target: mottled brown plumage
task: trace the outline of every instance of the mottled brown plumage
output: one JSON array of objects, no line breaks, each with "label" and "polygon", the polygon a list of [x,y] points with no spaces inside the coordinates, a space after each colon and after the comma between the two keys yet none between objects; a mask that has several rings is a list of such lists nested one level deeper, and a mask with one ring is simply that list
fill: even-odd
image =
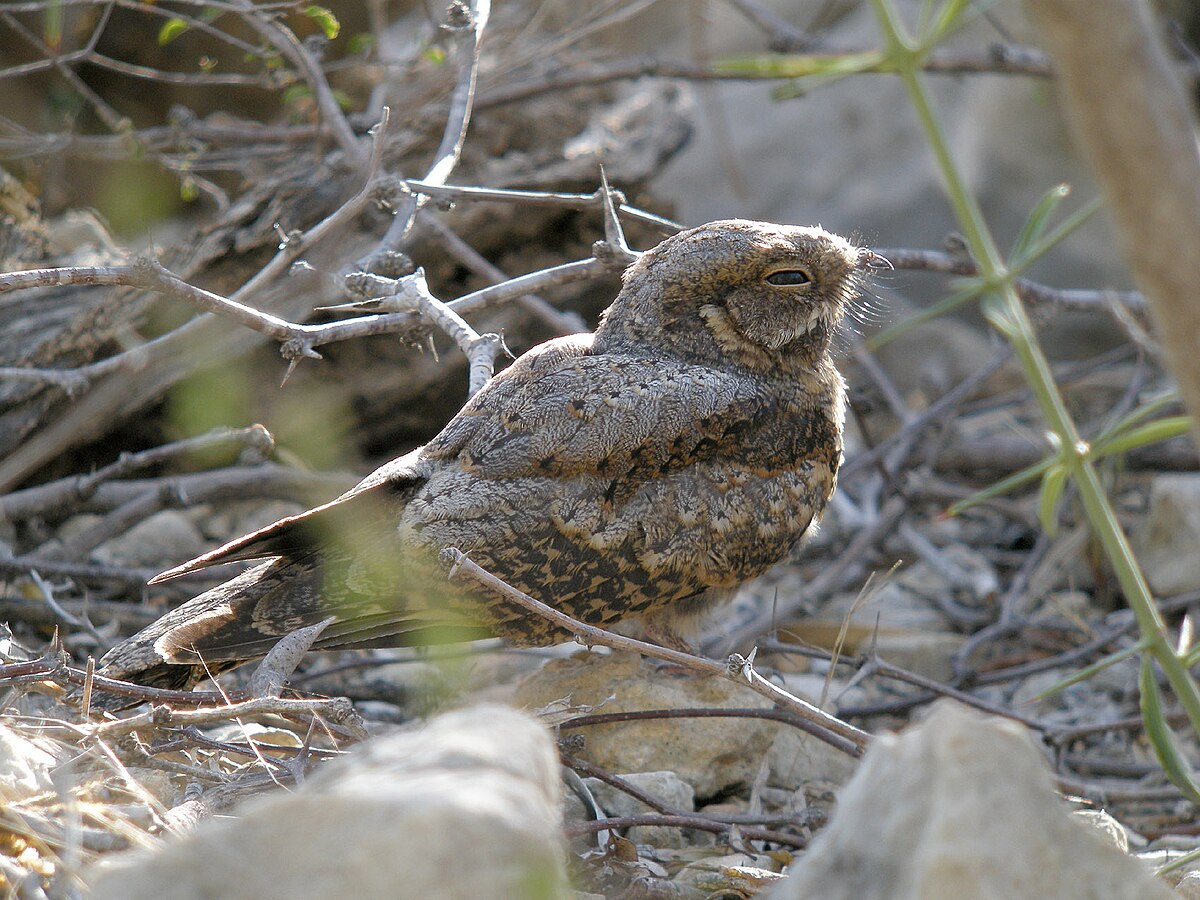
[{"label": "mottled brown plumage", "polygon": [[733,220],[708,224],[668,239],[634,263],[596,333],[552,340],[529,351],[491,381],[428,445],[385,465],[333,502],[274,524],[163,574],[159,579],[230,560],[274,558],[184,604],[104,656],[102,674],[168,687],[190,686],[209,673],[264,655],[284,634],[335,615],[317,648],[391,646],[496,634],[525,645],[552,644],[569,636],[500,598],[446,579],[436,560],[437,550],[454,545],[501,579],[578,618],[600,626],[641,617],[653,634],[672,643],[690,619],[787,556],[810,529],[833,491],[842,447],[843,385],[828,355],[830,339],[874,255],[822,230]]}]

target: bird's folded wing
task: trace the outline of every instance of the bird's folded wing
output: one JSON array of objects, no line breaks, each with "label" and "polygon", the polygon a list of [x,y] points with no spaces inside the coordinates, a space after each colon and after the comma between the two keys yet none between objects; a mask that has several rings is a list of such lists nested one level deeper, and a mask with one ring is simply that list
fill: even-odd
[{"label": "bird's folded wing", "polygon": [[385,486],[394,487],[419,480],[425,471],[419,456],[419,450],[384,464],[357,485],[328,503],[279,520],[255,531],[232,540],[187,562],[156,575],[148,583],[155,584],[217,564],[260,559],[284,555],[299,556],[316,551],[323,533],[330,530],[329,523],[323,521],[344,512],[345,505],[352,500],[372,493]]}]

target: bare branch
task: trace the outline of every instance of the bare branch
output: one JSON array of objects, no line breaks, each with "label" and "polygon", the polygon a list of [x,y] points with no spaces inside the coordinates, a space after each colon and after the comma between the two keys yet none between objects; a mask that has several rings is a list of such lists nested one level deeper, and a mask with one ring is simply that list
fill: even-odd
[{"label": "bare branch", "polygon": [[[466,22],[450,24],[457,32],[457,54],[460,58],[459,76],[451,100],[447,123],[432,166],[422,180],[431,185],[444,184],[457,164],[467,132],[473,105],[480,55],[480,45],[490,14],[491,0],[473,0],[470,10],[451,4],[451,14],[456,10],[466,15]],[[402,247],[411,228],[419,203],[419,196],[411,195],[402,202],[379,245],[370,255],[358,261],[355,268],[369,272],[376,271],[379,258]]]},{"label": "bare branch", "polygon": [[[603,187],[590,194],[546,192],[433,184],[425,181],[414,179],[405,179],[400,183],[412,191],[438,199],[445,199],[457,201],[493,201],[517,204],[558,206],[573,209],[603,208],[607,201]],[[652,225],[668,235],[683,230],[684,225],[627,204],[623,194],[618,190],[612,190],[612,197],[620,212],[639,221]]]},{"label": "bare branch", "polygon": [[523,608],[540,616],[575,635],[578,640],[588,646],[600,645],[663,660],[706,675],[730,677],[748,684],[749,688],[767,697],[792,712],[807,719],[824,732],[832,733],[838,740],[831,743],[843,748],[847,740],[861,751],[870,739],[870,735],[832,716],[809,703],[769,683],[753,672],[748,660],[736,655],[725,665],[691,654],[630,638],[584,623],[529,596],[483,569],[458,549],[447,548],[440,553],[441,560],[448,565],[451,579],[460,572]]},{"label": "bare branch", "polygon": [[[1093,312],[1108,311],[1115,302],[1135,313],[1144,313],[1149,309],[1142,293],[1134,291],[1122,291],[1054,288],[1019,277],[1014,283],[1019,296],[1030,305],[1046,305],[1066,311],[1086,311]],[[960,276],[976,276],[979,270],[974,261],[962,255],[943,251],[919,250],[903,248],[884,248],[876,250],[897,269],[929,271]]]},{"label": "bare branch", "polygon": [[[792,77],[750,72],[731,73],[712,66],[647,57],[638,57],[610,62],[584,65],[565,71],[558,70],[528,81],[489,91],[480,96],[476,108],[483,110],[525,100],[545,93],[556,92],[576,87],[610,84],[614,81],[647,77],[672,78],[699,81],[792,81]],[[977,73],[988,73],[1049,78],[1053,72],[1047,57],[1036,49],[1006,44],[995,44],[983,51],[938,50],[925,59],[924,68],[928,73],[954,75]],[[822,56],[836,53],[850,56],[870,52],[861,50],[822,51]]]}]

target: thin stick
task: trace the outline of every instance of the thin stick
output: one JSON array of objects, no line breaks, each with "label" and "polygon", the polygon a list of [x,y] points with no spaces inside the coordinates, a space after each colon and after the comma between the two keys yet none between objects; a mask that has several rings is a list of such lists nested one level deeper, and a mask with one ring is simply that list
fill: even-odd
[{"label": "thin stick", "polygon": [[[752,659],[733,654],[726,666],[695,655],[630,638],[579,621],[527,595],[483,569],[457,548],[445,548],[440,555],[441,560],[449,566],[451,579],[460,573],[467,575],[480,584],[502,594],[505,598],[569,631],[587,646],[600,645],[663,660],[706,675],[728,677],[745,681],[751,689],[815,724],[824,731],[850,741],[860,752],[870,740],[870,735],[844,722],[763,679],[752,669]],[[834,746],[841,746],[845,742],[839,741]]]}]

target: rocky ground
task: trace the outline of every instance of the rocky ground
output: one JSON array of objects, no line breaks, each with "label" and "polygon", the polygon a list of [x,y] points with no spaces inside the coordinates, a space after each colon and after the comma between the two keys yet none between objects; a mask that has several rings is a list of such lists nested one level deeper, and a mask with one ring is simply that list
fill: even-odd
[{"label": "rocky ground", "polygon": [[[755,3],[714,14],[720,48],[691,47],[677,18],[620,10],[593,20],[549,7],[539,21],[497,10],[493,42],[476,65],[482,88],[453,183],[580,195],[482,200],[432,187],[391,274],[422,265],[437,296],[461,297],[514,275],[576,261],[586,278],[548,281],[470,316],[479,331],[501,330],[515,350],[591,324],[618,284],[604,258],[599,163],[629,201],[621,216],[632,246],[649,247],[669,226],[635,207],[695,222],[737,214],[858,231],[897,265],[875,283],[839,347],[853,408],[839,490],[819,532],[793,559],[745,588],[704,634],[705,666],[575,643],[531,652],[495,645],[306,656],[298,668],[272,661],[291,681],[285,692],[256,689],[252,671],[233,671],[191,698],[137,695],[117,714],[88,707],[89,660],[228,570],[147,588],[147,578],[226,540],[337,494],[375,464],[433,435],[466,397],[466,361],[453,345],[417,327],[326,347],[292,371],[269,338],[228,321],[204,322],[204,341],[170,343],[186,315],[136,289],[81,280],[0,294],[0,657],[0,884],[14,897],[406,896],[437,897],[1200,897],[1194,862],[1171,867],[1200,844],[1196,807],[1160,770],[1140,707],[1138,630],[1070,487],[1048,504],[1039,477],[1003,482],[1051,456],[1044,423],[1010,350],[970,317],[923,318],[970,267],[897,84],[839,79],[800,103],[778,104],[762,85],[624,76],[650,65],[640,53],[692,60],[799,40]],[[1090,441],[1120,422],[1159,429],[1160,440],[1110,443],[1099,468],[1171,633],[1188,644],[1200,591],[1200,460],[1178,426],[1179,408],[1140,295],[1130,292],[1107,225],[1091,222],[1021,284],[1076,422]],[[160,258],[182,277],[229,295],[267,265],[277,276],[250,304],[288,319],[347,299],[333,273],[373,249],[413,189],[384,185],[355,207],[362,174],[307,124],[303,104],[279,140],[256,136],[232,204],[198,223],[180,219]],[[1087,179],[1047,106],[1043,66],[939,82],[936,89],[958,153],[1000,234],[1014,233],[1043,190],[1066,177],[1086,194]],[[471,63],[424,18],[391,34],[405,63],[389,91],[398,129],[372,139],[364,116],[347,120],[384,173],[425,174],[454,118],[453,85]],[[98,218],[0,180],[0,271],[119,265],[133,256]],[[1010,6],[995,3],[997,20],[976,20],[951,46],[1003,66],[989,42],[1034,41]],[[229,166],[227,121],[173,112],[173,128],[189,137],[190,166]],[[835,49],[875,41],[871,9],[847,2],[822,34]],[[1200,753],[1180,709],[1162,711],[1185,758]],[[347,67],[337,89],[364,96],[383,76]],[[147,153],[170,156],[179,137],[141,129]],[[811,725],[805,703],[838,717],[840,731]],[[345,216],[333,242],[312,236],[326,216]]]}]

